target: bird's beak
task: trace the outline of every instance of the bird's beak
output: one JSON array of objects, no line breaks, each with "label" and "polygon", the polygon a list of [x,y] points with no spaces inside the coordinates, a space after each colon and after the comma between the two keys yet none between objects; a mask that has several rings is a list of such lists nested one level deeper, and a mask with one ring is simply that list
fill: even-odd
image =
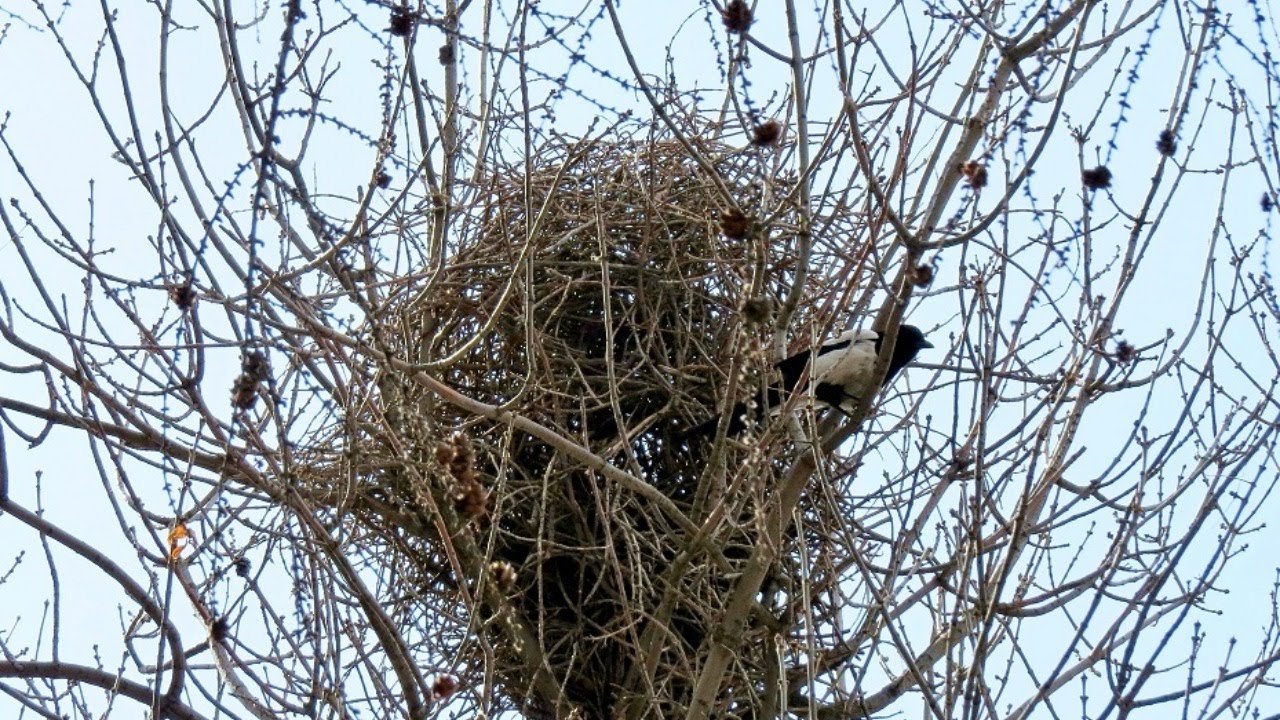
[{"label": "bird's beak", "polygon": [[935,346],[927,340],[923,340],[921,347],[924,348],[934,348]]}]

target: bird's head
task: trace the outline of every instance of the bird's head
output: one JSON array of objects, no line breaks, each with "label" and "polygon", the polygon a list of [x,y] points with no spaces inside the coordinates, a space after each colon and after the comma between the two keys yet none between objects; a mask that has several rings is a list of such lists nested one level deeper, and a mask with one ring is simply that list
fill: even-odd
[{"label": "bird's head", "polygon": [[913,357],[922,349],[935,347],[924,336],[922,332],[918,327],[912,325],[904,324],[900,327],[896,342],[898,348],[903,348],[909,351],[909,357]]},{"label": "bird's head", "polygon": [[886,384],[904,367],[913,361],[920,350],[934,346],[926,340],[920,329],[912,325],[904,324],[899,328],[892,355],[890,359],[884,382]]}]

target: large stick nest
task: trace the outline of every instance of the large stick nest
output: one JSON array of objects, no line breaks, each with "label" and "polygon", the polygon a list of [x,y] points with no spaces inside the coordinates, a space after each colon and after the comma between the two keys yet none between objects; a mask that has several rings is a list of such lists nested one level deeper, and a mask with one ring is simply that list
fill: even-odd
[{"label": "large stick nest", "polygon": [[[725,388],[729,354],[753,355],[755,368],[768,367],[758,343],[744,342],[742,311],[754,272],[765,280],[759,297],[772,297],[790,278],[786,212],[770,224],[770,236],[726,237],[724,187],[741,207],[754,208],[789,189],[762,185],[762,154],[707,143],[696,148],[714,164],[716,178],[694,162],[684,144],[653,140],[549,145],[524,168],[491,178],[482,207],[464,215],[452,257],[391,303],[371,331],[374,343],[471,398],[498,406],[542,425],[661,490],[697,523],[714,507],[730,509],[709,550],[689,548],[689,536],[653,504],[547,443],[510,425],[468,414],[427,390],[405,369],[381,362],[369,397],[348,432],[345,505],[379,548],[393,551],[402,574],[404,621],[421,623],[434,655],[455,658],[454,672],[477,684],[486,665],[527,716],[609,718],[642,707],[635,717],[679,714],[690,693],[708,630],[718,621],[733,580],[759,531],[752,508],[766,495],[776,465],[739,447],[734,478],[706,472],[706,448],[692,447],[684,432],[717,411],[716,390]],[[749,715],[775,657],[767,656],[775,628],[753,619],[731,686],[730,715]],[[333,485],[332,473],[320,471],[316,483]]]}]

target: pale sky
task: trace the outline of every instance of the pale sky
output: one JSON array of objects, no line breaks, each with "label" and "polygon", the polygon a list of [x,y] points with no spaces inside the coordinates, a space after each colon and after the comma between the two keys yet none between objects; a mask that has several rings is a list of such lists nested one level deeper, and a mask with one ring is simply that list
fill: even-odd
[{"label": "pale sky", "polygon": [[[0,68],[0,112],[5,114],[4,135],[35,184],[75,232],[86,235],[91,218],[98,247],[114,249],[101,263],[114,272],[143,278],[160,272],[147,238],[160,231],[155,210],[113,154],[86,95],[50,34],[37,28],[38,12],[24,3],[1,11]],[[1167,245],[1149,260],[1158,272],[1142,276],[1134,290],[1145,302],[1129,305],[1117,323],[1125,339],[1141,347],[1188,328],[1201,278],[1205,239],[1214,231],[1223,153],[1212,150],[1226,135],[1227,114],[1213,112],[1195,139],[1198,166],[1185,180],[1184,201],[1170,208],[1161,234],[1187,237],[1185,245]],[[132,552],[110,516],[93,456],[81,434],[58,429],[36,449],[6,433],[10,493],[28,507],[43,506],[53,522],[91,537],[108,554],[130,560]],[[1126,121],[1114,133],[1106,127],[1120,112],[1112,99],[1083,147],[1087,165],[1104,160],[1117,176],[1110,199],[1097,198],[1097,218],[1111,221],[1118,236],[1128,222],[1122,213],[1139,205],[1158,161],[1154,146],[1183,56],[1172,32],[1161,31],[1143,63]],[[1234,563],[1218,585],[1229,591],[1206,598],[1204,669],[1221,660],[1233,637],[1242,641],[1237,653],[1253,653],[1274,605],[1279,524],[1260,517],[1247,559]],[[684,88],[705,87],[713,106],[723,85],[703,15],[694,4],[670,3],[659,12],[634,1],[624,7],[638,63],[647,75],[665,75],[667,51],[680,60],[672,66]],[[113,584],[78,560],[61,560],[57,580],[64,605],[61,646],[65,658],[90,664],[98,653],[108,668],[120,663],[121,601]],[[0,516],[0,578],[22,553],[23,560],[0,588],[0,631],[13,647],[47,647],[50,576],[35,534]],[[1061,197],[1067,219],[1080,217],[1076,144],[1067,128],[1085,124],[1114,79],[1110,63],[1087,74],[1031,182],[1042,204],[1064,184],[1075,188]],[[214,102],[222,69],[206,22],[193,4],[179,9],[198,30],[175,30],[170,71],[175,78],[173,104],[183,122],[193,122]],[[378,126],[382,25],[349,33],[329,94],[342,102],[324,110],[364,129]],[[308,173],[314,192],[331,194],[329,209],[336,214],[366,181],[374,151],[349,135],[322,125],[313,142]],[[1239,169],[1226,211],[1230,234],[1216,251],[1220,259],[1272,227],[1257,202],[1268,187],[1255,167]],[[244,153],[244,141],[222,102],[196,138],[214,184],[227,182]],[[133,78],[150,78],[156,63],[154,9],[123,8],[120,27]],[[60,22],[76,60],[89,63],[103,26],[96,4],[74,3]],[[935,333],[944,348],[960,326],[954,294],[923,295],[910,319]],[[16,249],[7,237],[0,239],[0,285],[17,304],[37,303]],[[757,53],[752,70],[752,99],[761,107],[779,107],[790,77]],[[606,16],[597,20],[590,46],[582,49],[593,64],[631,80]],[[589,93],[608,93],[611,107],[644,107],[643,99],[580,64],[570,75],[570,85]],[[46,284],[74,305],[82,298],[82,277],[38,249],[32,255]],[[1240,69],[1236,78],[1256,107],[1270,102],[1261,74],[1228,42],[1220,56]],[[1091,427],[1087,444],[1093,452],[1124,441],[1133,398],[1115,401],[1116,425]],[[599,112],[570,95],[560,104],[554,129],[571,136],[599,119]],[[211,401],[225,403],[239,352],[232,348],[207,380]],[[39,375],[6,375],[6,394],[41,404],[47,396]],[[36,206],[10,161],[0,162],[0,199]],[[132,85],[148,134],[157,126],[158,89],[154,82]],[[1006,231],[1015,240],[1038,233],[1044,221],[1014,213]],[[827,119],[841,98],[815,81],[815,116]],[[951,251],[939,259],[940,288],[954,283],[960,272],[960,255]],[[765,43],[785,46],[785,28],[764,18],[752,30]],[[162,514],[175,494],[173,479],[157,476],[151,500]],[[190,639],[202,637],[198,621],[179,600],[175,620]],[[1082,292],[1068,270],[1054,275],[1049,285],[1068,299]],[[1182,406],[1177,396],[1151,396],[1152,417],[1168,416]],[[1231,349],[1248,368],[1266,367],[1260,348]],[[1002,180],[1001,159],[1014,156],[1012,148],[992,148],[993,186]],[[252,39],[270,49],[276,39],[274,19]],[[555,72],[566,51],[547,46],[540,55]],[[1276,264],[1256,251],[1248,266],[1254,272],[1269,272]],[[930,375],[916,368],[900,384],[918,388]],[[925,409],[941,418],[949,416],[950,395]],[[19,705],[0,694],[0,715],[16,717]],[[0,343],[0,363],[28,362]],[[990,210],[998,194],[989,191],[977,204],[980,211]],[[117,122],[125,120],[121,107],[108,103],[103,109]],[[1248,395],[1239,380],[1225,372],[1224,385]],[[1085,483],[1094,469],[1085,463],[1072,471]],[[439,32],[425,29],[428,50],[438,45]],[[362,6],[355,8],[368,22],[381,16]],[[26,431],[38,431],[34,422],[9,418]],[[1171,8],[1162,21],[1168,29],[1178,24]],[[1270,687],[1273,712],[1280,712],[1280,696]],[[43,477],[43,498],[34,493],[36,474]],[[1168,718],[1166,706],[1141,717]],[[1188,558],[1188,573],[1198,572],[1197,558]],[[1142,35],[1125,38],[1136,51]],[[249,183],[237,191],[243,208]],[[1173,642],[1185,642],[1185,626]],[[1276,157],[1267,157],[1274,178]],[[1233,8],[1244,17],[1249,5]],[[33,230],[20,231],[29,243]]]}]

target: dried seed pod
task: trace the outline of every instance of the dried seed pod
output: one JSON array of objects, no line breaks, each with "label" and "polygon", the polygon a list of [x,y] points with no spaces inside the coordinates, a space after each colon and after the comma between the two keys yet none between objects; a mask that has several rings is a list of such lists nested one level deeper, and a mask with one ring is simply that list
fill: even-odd
[{"label": "dried seed pod", "polygon": [[935,273],[934,269],[931,265],[925,264],[920,264],[913,268],[910,275],[910,281],[917,287],[923,288],[928,286],[932,283]]},{"label": "dried seed pod", "polygon": [[401,37],[406,37],[412,33],[413,29],[417,22],[416,14],[411,11],[406,7],[397,7],[392,10],[389,25],[387,31],[394,36]]},{"label": "dried seed pod", "polygon": [[454,497],[454,507],[459,514],[474,518],[480,518],[488,513],[489,493],[476,479],[464,484],[459,485]]},{"label": "dried seed pod", "polygon": [[775,119],[771,119],[754,127],[752,131],[752,144],[758,147],[770,147],[776,145],[782,134],[782,126],[780,122]]},{"label": "dried seed pod", "polygon": [[767,322],[771,317],[773,312],[774,304],[771,298],[762,296],[748,299],[743,303],[742,310],[742,314],[745,320],[749,323],[758,325]]},{"label": "dried seed pod", "polygon": [[262,351],[254,350],[244,354],[242,358],[242,372],[233,383],[231,403],[236,409],[245,410],[251,409],[256,402],[259,387],[270,375],[270,366],[266,355]]},{"label": "dried seed pod", "polygon": [[168,285],[168,294],[171,300],[182,310],[189,310],[195,303],[197,295],[190,281],[188,280],[181,282]]},{"label": "dried seed pod", "polygon": [[965,177],[969,185],[976,189],[980,189],[986,186],[988,182],[988,172],[985,166],[975,161],[971,160],[961,164],[960,171]]},{"label": "dried seed pod", "polygon": [[1115,358],[1119,363],[1126,365],[1130,364],[1137,359],[1137,349],[1130,343],[1121,339],[1116,345]]},{"label": "dried seed pod", "polygon": [[1112,178],[1112,174],[1108,168],[1100,165],[1092,169],[1083,171],[1082,176],[1082,181],[1085,187],[1090,190],[1097,190],[1110,187]]},{"label": "dried seed pod", "polygon": [[509,593],[514,589],[518,578],[516,570],[510,563],[503,561],[494,561],[489,564],[488,571],[491,579],[499,590],[504,594]]},{"label": "dried seed pod", "polygon": [[752,10],[746,0],[730,0],[721,12],[722,21],[729,32],[737,34],[746,33],[754,21]]},{"label": "dried seed pod", "polygon": [[447,698],[459,689],[460,685],[459,679],[452,675],[445,674],[436,677],[432,683],[432,699],[437,700]]},{"label": "dried seed pod", "polygon": [[731,239],[740,240],[747,236],[751,223],[751,219],[735,207],[721,214],[720,219],[720,225],[722,233],[727,237]]}]

